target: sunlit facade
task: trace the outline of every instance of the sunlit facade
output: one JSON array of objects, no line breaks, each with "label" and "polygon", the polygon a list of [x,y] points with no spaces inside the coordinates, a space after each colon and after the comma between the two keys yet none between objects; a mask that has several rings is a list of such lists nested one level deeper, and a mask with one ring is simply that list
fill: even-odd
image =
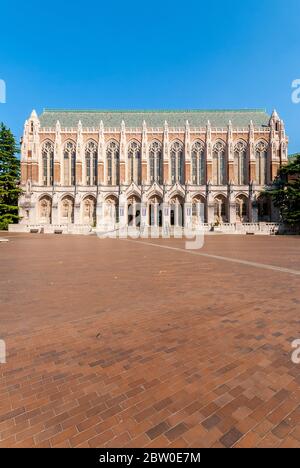
[{"label": "sunlit facade", "polygon": [[270,116],[264,110],[208,111],[80,111],[46,110],[38,117],[34,110],[25,123],[21,154],[22,186],[24,192],[20,198],[20,230],[43,227],[47,233],[59,230],[71,232],[84,232],[103,225],[115,227],[120,223],[142,227],[149,226],[166,227],[191,225],[220,226],[235,226],[253,223],[277,221],[277,213],[268,200],[260,196],[262,190],[274,180],[279,167],[287,161],[287,140],[284,124],[275,111]]}]

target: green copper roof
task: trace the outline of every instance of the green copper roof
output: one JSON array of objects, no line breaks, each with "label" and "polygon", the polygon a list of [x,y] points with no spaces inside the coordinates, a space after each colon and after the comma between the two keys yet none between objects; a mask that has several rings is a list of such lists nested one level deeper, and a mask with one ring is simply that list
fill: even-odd
[{"label": "green copper roof", "polygon": [[230,119],[234,127],[247,127],[252,119],[255,126],[268,126],[270,117],[265,110],[261,109],[221,110],[69,110],[45,109],[39,118],[42,127],[54,127],[58,119],[62,127],[76,127],[79,119],[84,127],[98,127],[101,120],[103,121],[104,127],[120,127],[122,120],[124,120],[126,127],[141,127],[144,119],[148,127],[163,127],[165,120],[172,127],[183,127],[188,119],[190,127],[202,127],[206,126],[208,119],[213,127],[226,127]]}]

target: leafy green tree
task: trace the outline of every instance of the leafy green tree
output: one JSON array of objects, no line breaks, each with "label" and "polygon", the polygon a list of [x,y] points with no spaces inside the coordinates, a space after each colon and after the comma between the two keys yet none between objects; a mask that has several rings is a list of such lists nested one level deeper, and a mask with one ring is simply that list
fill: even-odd
[{"label": "leafy green tree", "polygon": [[20,162],[16,155],[19,151],[14,137],[11,131],[2,123],[0,123],[0,229],[7,229],[9,224],[17,222],[19,218],[18,213],[18,198],[21,191],[19,184],[20,178]]},{"label": "leafy green tree", "polygon": [[267,190],[266,192],[272,199],[275,206],[279,209],[282,221],[286,224],[295,227],[300,227],[300,153],[291,158],[291,159],[287,165],[281,167],[271,189]]}]

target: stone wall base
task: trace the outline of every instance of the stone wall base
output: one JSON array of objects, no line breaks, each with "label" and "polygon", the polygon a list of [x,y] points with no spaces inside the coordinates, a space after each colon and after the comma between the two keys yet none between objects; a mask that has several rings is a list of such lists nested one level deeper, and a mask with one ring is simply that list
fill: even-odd
[{"label": "stone wall base", "polygon": [[[114,233],[111,237],[118,237],[118,229],[114,229],[94,228],[88,225],[72,224],[57,225],[49,224],[13,224],[9,226],[9,232],[22,233],[66,234],[89,235],[98,233],[100,236],[109,237],[110,233]],[[260,223],[226,223],[216,226],[214,226],[207,224],[197,227],[206,234],[243,234],[270,235],[283,232],[281,226],[277,223],[258,222]],[[161,228],[156,228],[146,227],[147,233],[146,237],[165,237],[165,231]],[[180,232],[179,238],[184,234],[184,229],[180,227],[168,227],[168,237],[178,237],[179,230]],[[145,237],[145,227],[142,233],[139,228],[134,228],[136,238],[137,236]],[[131,237],[131,227],[125,229],[126,233],[125,237]]]}]

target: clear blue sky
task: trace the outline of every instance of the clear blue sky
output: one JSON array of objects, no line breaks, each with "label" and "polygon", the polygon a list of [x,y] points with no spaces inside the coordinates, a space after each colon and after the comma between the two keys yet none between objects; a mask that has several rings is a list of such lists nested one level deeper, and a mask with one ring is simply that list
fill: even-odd
[{"label": "clear blue sky", "polygon": [[300,38],[299,34],[300,14],[299,0],[206,1],[137,1],[101,0],[64,2],[55,0],[44,2],[15,0],[1,4],[1,25],[0,78],[7,82],[7,104],[0,104],[0,119],[10,126],[19,139],[24,121],[34,107],[39,114],[44,107],[110,109],[149,109],[241,108],[263,107],[271,112],[274,107],[286,122],[290,143],[290,152],[300,151],[300,105],[293,104],[291,98],[291,82],[300,77]]}]

